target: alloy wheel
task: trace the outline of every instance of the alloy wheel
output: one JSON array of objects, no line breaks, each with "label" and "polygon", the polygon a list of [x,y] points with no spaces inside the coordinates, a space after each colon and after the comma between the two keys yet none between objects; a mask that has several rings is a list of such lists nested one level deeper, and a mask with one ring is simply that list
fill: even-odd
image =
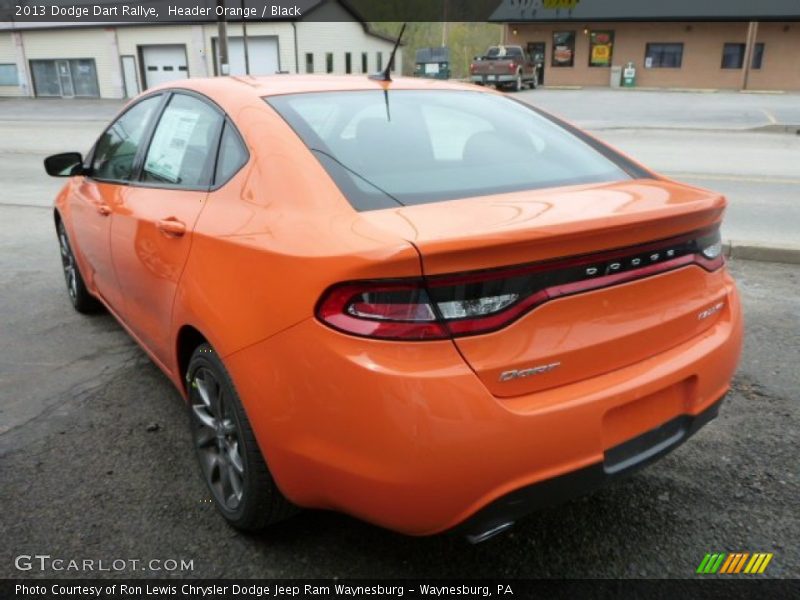
[{"label": "alloy wheel", "polygon": [[193,438],[203,474],[208,485],[219,505],[227,511],[235,511],[242,502],[245,483],[245,468],[239,431],[233,407],[217,377],[211,370],[205,367],[200,367],[194,373],[191,384],[191,411],[193,423]]},{"label": "alloy wheel", "polygon": [[74,303],[76,301],[78,292],[77,285],[77,269],[74,257],[69,244],[63,224],[60,224],[58,233],[62,265],[67,286],[70,297]]}]

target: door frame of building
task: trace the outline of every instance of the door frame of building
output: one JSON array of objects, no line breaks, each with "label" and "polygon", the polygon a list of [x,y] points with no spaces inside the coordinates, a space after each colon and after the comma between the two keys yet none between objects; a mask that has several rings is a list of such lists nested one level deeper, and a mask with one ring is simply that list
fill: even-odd
[{"label": "door frame of building", "polygon": [[[120,64],[123,80],[123,90],[125,97],[130,98],[137,96],[142,91],[140,76],[135,55],[129,54],[131,55],[120,55]],[[132,61],[133,65],[131,72],[133,75],[133,82],[128,82],[128,75],[126,69],[126,60]],[[133,83],[134,95],[129,95],[128,91],[129,83]]]},{"label": "door frame of building", "polygon": [[527,43],[526,47],[529,55],[533,58],[532,48],[539,46],[541,47],[542,59],[541,65],[538,72],[537,81],[537,85],[544,85],[544,74],[546,62],[546,41],[532,41]]},{"label": "door frame of building", "polygon": [[[58,81],[60,88],[62,98],[75,98],[75,88],[74,81],[72,77],[71,68],[69,59],[54,59]],[[69,86],[72,92],[66,95],[64,85],[62,79],[61,65],[62,65],[66,67],[66,72],[65,76],[69,82]]]}]

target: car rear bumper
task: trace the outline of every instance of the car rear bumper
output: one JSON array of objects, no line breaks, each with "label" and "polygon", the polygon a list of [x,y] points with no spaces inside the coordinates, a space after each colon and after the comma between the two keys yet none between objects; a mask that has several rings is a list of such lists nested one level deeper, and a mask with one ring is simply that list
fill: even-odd
[{"label": "car rear bumper", "polygon": [[570,488],[566,498],[642,465],[677,446],[714,415],[738,363],[743,335],[738,293],[727,275],[727,303],[706,331],[691,340],[632,365],[566,385],[512,398],[495,398],[462,359],[451,341],[399,343],[346,336],[310,319],[224,359],[236,383],[261,448],[279,487],[288,498],[301,506],[338,510],[397,531],[415,535],[433,534],[462,525],[470,529],[513,516],[517,506],[525,512],[563,497],[552,489]]},{"label": "car rear bumper", "polygon": [[516,74],[491,74],[487,75],[472,75],[470,78],[473,83],[484,85],[492,85],[500,83],[511,83],[516,81]]},{"label": "car rear bumper", "polygon": [[571,472],[518,489],[490,503],[456,528],[473,541],[481,541],[488,533],[503,530],[505,526],[534,511],[565,502],[595,490],[614,480],[628,475],[668,454],[694,435],[698,430],[717,416],[724,398],[720,399],[697,415],[680,415],[669,421],[605,451],[604,460]]}]

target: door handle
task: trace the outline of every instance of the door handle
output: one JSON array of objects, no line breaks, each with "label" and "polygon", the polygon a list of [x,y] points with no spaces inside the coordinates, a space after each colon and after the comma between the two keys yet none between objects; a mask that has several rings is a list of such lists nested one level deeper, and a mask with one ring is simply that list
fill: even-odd
[{"label": "door handle", "polygon": [[156,227],[162,232],[170,236],[180,237],[185,234],[186,228],[185,224],[173,217],[167,218],[156,221]]},{"label": "door handle", "polygon": [[98,204],[96,208],[98,213],[103,216],[107,216],[111,214],[112,210],[111,209],[108,205],[104,204]]}]

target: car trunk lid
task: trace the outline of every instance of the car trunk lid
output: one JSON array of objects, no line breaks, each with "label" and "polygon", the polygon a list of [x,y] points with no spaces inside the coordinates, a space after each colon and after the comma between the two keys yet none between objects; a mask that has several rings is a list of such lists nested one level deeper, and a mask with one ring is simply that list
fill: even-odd
[{"label": "car trunk lid", "polygon": [[[637,180],[597,186],[578,186],[419,205],[361,214],[373,223],[404,237],[418,249],[431,296],[444,315],[452,303],[447,302],[474,284],[473,278],[515,279],[521,285],[539,285],[549,289],[526,309],[519,302],[520,312],[509,323],[499,319],[497,325],[476,333],[463,328],[455,311],[451,327],[459,353],[496,396],[507,397],[538,391],[616,369],[656,354],[699,334],[718,318],[719,308],[712,310],[724,298],[724,288],[700,266],[691,264],[693,238],[717,227],[726,202],[720,195],[664,180]],[[584,281],[587,268],[601,271],[593,276],[604,277],[602,287],[593,288]],[[491,302],[502,302],[506,295],[496,291]],[[620,272],[608,272],[609,265],[621,263]],[[711,311],[707,318],[697,318],[705,310]],[[629,262],[638,258],[640,262],[634,269]]]}]

